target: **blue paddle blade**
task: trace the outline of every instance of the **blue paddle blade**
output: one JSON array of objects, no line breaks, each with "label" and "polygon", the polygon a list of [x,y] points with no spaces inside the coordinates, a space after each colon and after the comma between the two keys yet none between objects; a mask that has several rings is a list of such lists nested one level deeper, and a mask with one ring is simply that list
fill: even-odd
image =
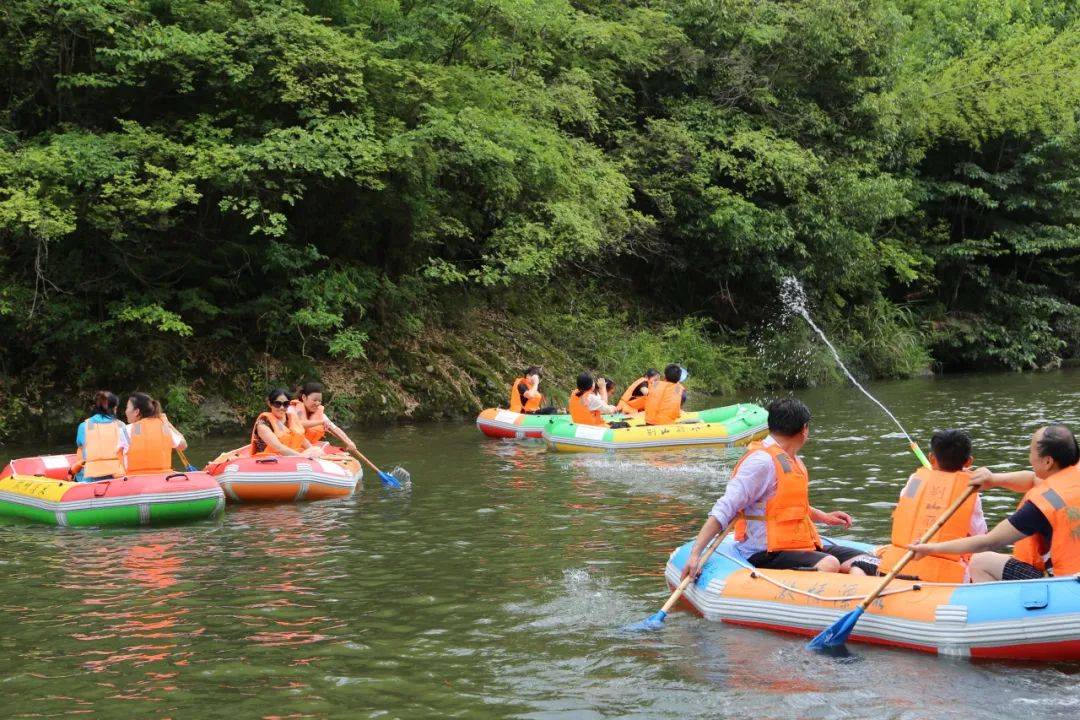
[{"label": "blue paddle blade", "polygon": [[855,625],[865,610],[861,606],[847,613],[828,628],[817,635],[808,645],[808,650],[821,651],[843,645],[850,635]]},{"label": "blue paddle blade", "polygon": [[190,464],[188,464],[186,468],[187,473],[188,472],[198,472],[198,469],[194,466]]},{"label": "blue paddle blade", "polygon": [[382,471],[378,471],[378,475],[385,487],[396,488],[401,488],[402,486],[400,482],[388,473]]},{"label": "blue paddle blade", "polygon": [[622,630],[630,632],[648,631],[660,629],[664,627],[664,623],[667,613],[661,610],[642,621],[622,627]]}]

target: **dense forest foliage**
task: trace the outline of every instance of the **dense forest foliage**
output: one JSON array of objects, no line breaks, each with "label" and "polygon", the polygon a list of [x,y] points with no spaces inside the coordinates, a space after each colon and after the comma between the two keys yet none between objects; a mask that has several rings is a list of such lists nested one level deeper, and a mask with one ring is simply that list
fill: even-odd
[{"label": "dense forest foliage", "polygon": [[[413,406],[438,399],[428,386],[467,385],[476,401],[498,399],[505,381],[476,353],[507,340],[507,369],[526,357],[528,347],[557,347],[576,363],[622,371],[671,356],[697,366],[702,389],[814,381],[813,373],[761,357],[815,351],[804,326],[778,322],[778,278],[800,277],[821,322],[865,375],[902,376],[925,369],[1036,369],[1080,354],[1080,292],[1073,281],[1080,254],[1080,4],[1061,0],[4,0],[0,22],[0,437],[24,416],[98,386],[159,391],[181,413],[219,386],[256,398],[269,382],[327,375],[347,397],[353,383],[391,382],[415,402],[379,400],[385,416],[425,416]],[[456,335],[473,361],[442,357]]]}]

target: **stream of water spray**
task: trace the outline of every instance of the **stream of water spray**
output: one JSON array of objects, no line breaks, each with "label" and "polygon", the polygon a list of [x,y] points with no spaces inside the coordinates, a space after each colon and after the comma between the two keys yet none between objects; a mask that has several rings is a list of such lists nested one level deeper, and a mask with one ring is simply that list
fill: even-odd
[{"label": "stream of water spray", "polygon": [[793,277],[786,277],[781,279],[780,295],[785,306],[801,315],[827,346],[838,364],[848,378],[862,393],[881,408],[893,421],[907,439],[911,445],[915,445],[914,441],[894,415],[859,383],[844,364],[837,351],[820,328],[813,321],[807,309],[805,292],[798,280]]}]

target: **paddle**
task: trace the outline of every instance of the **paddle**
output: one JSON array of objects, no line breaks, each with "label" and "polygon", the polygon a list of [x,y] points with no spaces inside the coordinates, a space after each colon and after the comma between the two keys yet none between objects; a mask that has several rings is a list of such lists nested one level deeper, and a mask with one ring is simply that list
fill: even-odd
[{"label": "paddle", "polygon": [[[810,650],[821,651],[843,645],[853,630],[855,625],[866,609],[884,590],[914,556],[914,551],[909,550],[885,577],[875,590],[863,600],[858,607],[844,615],[831,626],[817,635],[808,645]],[[978,488],[970,485],[963,494],[946,509],[938,519],[919,539],[915,544],[927,543],[959,508]]]},{"label": "paddle", "polygon": [[[654,630],[662,628],[668,612],[678,600],[690,584],[696,580],[696,576],[686,575],[659,611],[640,622],[626,626],[622,629],[629,631]],[[700,559],[699,568],[704,568],[706,562],[720,544],[727,532],[726,529],[717,534],[713,542],[703,553]]]},{"label": "paddle", "polygon": [[371,469],[375,471],[385,487],[396,488],[401,488],[403,484],[409,484],[411,479],[410,474],[404,469],[399,466],[395,467],[389,474],[382,471],[377,467],[361,453],[357,450],[349,448],[349,452],[368,465]]},{"label": "paddle", "polygon": [[189,462],[184,454],[184,452],[178,448],[175,448],[176,452],[181,460],[185,465],[188,472],[196,472],[199,470]]}]

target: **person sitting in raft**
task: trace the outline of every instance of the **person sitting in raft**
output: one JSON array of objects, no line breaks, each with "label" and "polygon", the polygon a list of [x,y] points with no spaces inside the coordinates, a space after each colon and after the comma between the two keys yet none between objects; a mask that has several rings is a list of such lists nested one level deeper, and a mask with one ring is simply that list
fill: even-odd
[{"label": "person sitting in raft", "polygon": [[648,394],[660,377],[659,371],[651,367],[644,375],[633,382],[627,387],[616,406],[619,412],[629,415],[636,415],[644,410]]},{"label": "person sitting in raft", "polygon": [[990,551],[1029,537],[1035,537],[1042,547],[1049,549],[1050,563],[1056,576],[1065,576],[1080,573],[1080,469],[1076,466],[1080,457],[1080,448],[1071,430],[1063,424],[1054,423],[1036,431],[1030,444],[1029,457],[1035,478],[1019,509],[986,534],[942,542],[909,545],[919,558],[929,554],[942,555],[958,555],[977,553],[971,560],[972,582],[1031,579],[1044,577],[1044,570],[1010,556]]},{"label": "person sitting in raft", "polygon": [[606,382],[604,378],[598,378],[595,382],[589,373],[583,373],[578,376],[576,389],[569,396],[569,409],[572,421],[577,424],[602,426],[607,425],[600,416],[605,413],[616,413],[616,408],[607,403],[606,390]]},{"label": "person sitting in raft", "polygon": [[291,405],[289,393],[285,388],[275,388],[268,393],[267,400],[268,410],[258,416],[252,430],[251,441],[251,454],[255,456],[276,455],[297,455],[311,457],[321,454],[319,448],[312,447],[296,414],[287,412]]},{"label": "person sitting in raft", "polygon": [[863,551],[835,544],[824,547],[813,523],[850,527],[853,518],[841,511],[827,513],[810,506],[808,498],[809,477],[805,466],[797,453],[808,440],[810,412],[805,404],[793,397],[773,400],[768,407],[768,435],[763,441],[751,443],[733,471],[723,496],[716,501],[697,537],[681,576],[697,576],[700,572],[700,556],[707,543],[722,529],[734,524],[735,548],[742,558],[758,568],[787,569],[795,568],[863,575],[876,573],[876,558],[870,558]]},{"label": "person sitting in raft", "polygon": [[681,409],[686,400],[685,390],[681,383],[684,370],[678,364],[669,364],[664,370],[664,379],[657,381],[647,394],[644,410],[645,414],[645,421],[647,425],[660,425],[673,423],[678,421],[681,415]]},{"label": "person sitting in raft", "polygon": [[523,414],[544,415],[556,414],[558,409],[553,406],[542,406],[544,397],[538,388],[541,378],[541,368],[534,366],[530,366],[525,371],[522,377],[515,379],[510,387],[509,407],[512,412],[518,412]]},{"label": "person sitting in raft", "polygon": [[[931,440],[930,468],[920,467],[909,477],[893,513],[891,541],[881,552],[880,574],[887,574],[907,552],[907,544],[922,535],[955,500],[966,491],[972,476],[966,469],[972,464],[971,440],[967,432],[955,428],[936,431]],[[970,583],[969,558],[929,555],[919,560],[909,562],[901,572],[928,582]],[[980,496],[975,493],[965,501],[934,537],[940,541],[985,534],[987,529]]]},{"label": "person sitting in raft", "polygon": [[126,454],[127,474],[139,474],[167,473],[172,471],[172,449],[184,450],[188,446],[182,434],[173,427],[161,411],[159,403],[146,393],[136,392],[129,396],[125,413],[128,422],[127,431],[129,445]]},{"label": "person sitting in raft", "polygon": [[123,476],[125,471],[124,456],[128,446],[128,436],[125,424],[116,418],[119,400],[112,392],[101,390],[95,394],[91,416],[78,425],[76,438],[78,459],[71,470],[76,482],[87,482]]},{"label": "person sitting in raft", "polygon": [[355,444],[344,431],[334,424],[326,414],[322,403],[323,385],[317,382],[308,382],[302,386],[297,399],[292,400],[287,412],[295,415],[302,428],[309,443],[314,444],[320,442],[328,431],[341,440],[347,450],[355,452],[357,449]]}]

